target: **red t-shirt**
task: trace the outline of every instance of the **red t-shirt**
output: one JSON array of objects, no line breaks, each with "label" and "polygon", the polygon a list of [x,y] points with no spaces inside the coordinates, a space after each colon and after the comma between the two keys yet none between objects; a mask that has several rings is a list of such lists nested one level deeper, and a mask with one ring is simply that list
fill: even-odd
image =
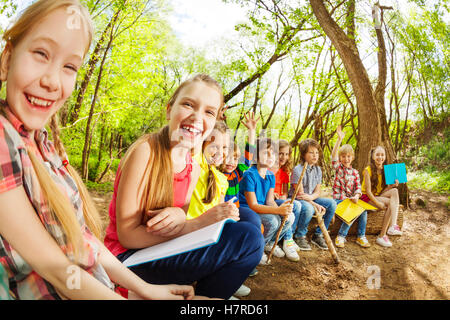
[{"label": "red t-shirt", "polygon": [[283,184],[289,184],[290,178],[289,180],[289,175],[281,168],[279,168],[275,175],[276,180],[274,192],[281,196],[282,192],[282,188]]}]

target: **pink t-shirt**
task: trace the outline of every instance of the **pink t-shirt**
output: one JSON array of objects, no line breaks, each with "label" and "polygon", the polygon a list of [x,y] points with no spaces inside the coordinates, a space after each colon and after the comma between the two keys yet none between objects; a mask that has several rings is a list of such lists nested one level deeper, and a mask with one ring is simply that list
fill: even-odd
[{"label": "pink t-shirt", "polygon": [[[114,190],[111,202],[109,206],[109,213],[110,223],[106,230],[106,235],[104,241],[105,246],[116,256],[128,250],[121,245],[118,239],[116,220],[116,205],[117,191],[120,179],[121,173],[119,165],[114,186]],[[186,157],[186,161],[187,165],[182,172],[174,174],[173,185],[174,194],[173,207],[180,207],[184,206],[187,193],[191,181],[192,163],[192,158],[189,151]]]}]

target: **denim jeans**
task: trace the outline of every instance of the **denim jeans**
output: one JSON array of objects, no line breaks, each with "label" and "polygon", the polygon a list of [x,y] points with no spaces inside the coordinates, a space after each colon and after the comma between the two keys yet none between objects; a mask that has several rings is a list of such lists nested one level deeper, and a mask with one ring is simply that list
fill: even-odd
[{"label": "denim jeans", "polygon": [[[197,281],[195,293],[199,295],[228,299],[243,283],[259,263],[263,254],[264,244],[263,237],[260,229],[247,222],[225,223],[220,239],[216,244],[177,255],[135,266],[130,269],[146,282],[154,284],[191,284]],[[122,262],[129,256],[137,250],[129,250],[116,256]]]},{"label": "denim jeans", "polygon": [[[295,238],[305,237],[308,231],[308,226],[312,218],[315,213],[314,207],[308,202],[304,200],[298,200],[301,204],[301,209],[298,221],[294,221],[294,225],[297,224],[297,229],[295,233]],[[336,207],[336,203],[333,199],[325,198],[318,198],[313,201],[326,209],[326,212],[323,217],[324,224],[327,229],[335,213]],[[315,234],[321,234],[322,232],[318,226],[315,231]]]},{"label": "denim jeans", "polygon": [[[365,234],[367,222],[367,211],[365,211],[356,219],[358,222],[357,236],[360,237],[364,236]],[[341,237],[346,237],[350,228],[354,221],[349,225],[344,222],[342,222],[342,224],[339,230],[338,235],[343,236]],[[335,200],[337,204],[338,204],[344,200]]]},{"label": "denim jeans", "polygon": [[244,222],[242,221],[248,222],[254,225],[259,229],[261,229],[261,220],[260,215],[255,212],[247,206],[243,205],[240,205],[239,210],[239,214],[240,218],[239,222]]},{"label": "denim jeans", "polygon": [[[276,235],[281,224],[282,220],[282,216],[275,214],[260,214],[261,221],[264,227],[264,241],[266,245],[275,242]],[[286,233],[292,229],[292,225],[295,219],[293,214],[291,214],[288,219],[287,219],[279,237],[279,240],[284,238]]]},{"label": "denim jeans", "polygon": [[[287,231],[284,235],[283,239],[288,240],[292,239],[294,234],[297,227],[298,218],[300,214],[301,210],[301,204],[298,200],[294,200],[293,204],[293,208],[294,220],[292,224],[292,228],[288,230]],[[290,199],[285,200],[279,199],[275,200],[275,201],[279,206],[286,201],[289,201]]]}]

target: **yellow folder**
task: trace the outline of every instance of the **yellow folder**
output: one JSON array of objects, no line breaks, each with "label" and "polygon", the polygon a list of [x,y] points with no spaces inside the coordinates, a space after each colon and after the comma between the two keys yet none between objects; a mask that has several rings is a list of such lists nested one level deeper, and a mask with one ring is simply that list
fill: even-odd
[{"label": "yellow folder", "polygon": [[362,200],[358,200],[357,204],[350,199],[346,199],[337,205],[336,212],[335,212],[338,217],[346,223],[350,225],[353,221],[357,218],[366,210],[377,210],[377,208],[373,206]]}]

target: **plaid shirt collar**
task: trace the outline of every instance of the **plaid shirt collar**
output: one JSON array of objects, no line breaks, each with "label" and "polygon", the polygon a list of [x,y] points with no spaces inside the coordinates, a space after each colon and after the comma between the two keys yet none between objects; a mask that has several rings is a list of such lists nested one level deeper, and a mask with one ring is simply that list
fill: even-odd
[{"label": "plaid shirt collar", "polygon": [[[30,132],[26,130],[25,126],[14,114],[9,107],[5,101],[1,101],[1,103],[4,107],[5,113],[5,115],[7,119],[12,125],[17,132],[23,137],[27,139],[30,139]],[[48,138],[48,133],[46,129],[45,128],[35,132],[35,136],[38,143],[46,143]]]}]

